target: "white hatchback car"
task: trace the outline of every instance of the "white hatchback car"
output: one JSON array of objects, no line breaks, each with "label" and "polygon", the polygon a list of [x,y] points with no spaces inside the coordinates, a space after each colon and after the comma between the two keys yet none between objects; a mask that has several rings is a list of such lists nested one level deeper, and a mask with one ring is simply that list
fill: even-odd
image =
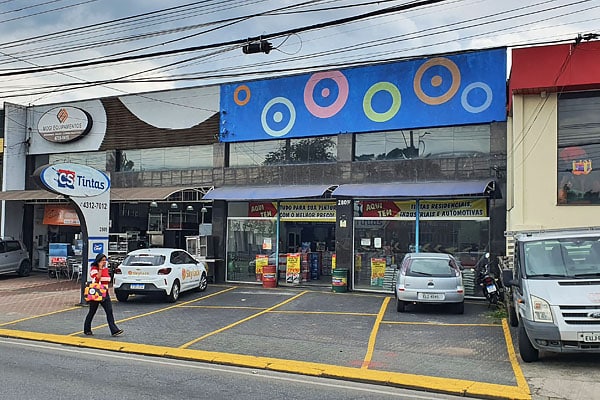
[{"label": "white hatchback car", "polygon": [[171,302],[177,301],[181,292],[194,289],[204,291],[207,287],[207,269],[204,263],[195,259],[187,252],[181,249],[169,248],[150,248],[136,250],[129,253],[118,267],[114,270],[114,289],[117,299],[122,302],[127,301],[130,294],[157,294],[164,295]]},{"label": "white hatchback car", "polygon": [[448,303],[452,305],[454,312],[460,314],[464,313],[464,289],[461,270],[462,268],[452,255],[440,253],[407,253],[403,260],[397,274],[395,291],[397,302],[397,312],[404,312],[407,304],[426,303]]}]

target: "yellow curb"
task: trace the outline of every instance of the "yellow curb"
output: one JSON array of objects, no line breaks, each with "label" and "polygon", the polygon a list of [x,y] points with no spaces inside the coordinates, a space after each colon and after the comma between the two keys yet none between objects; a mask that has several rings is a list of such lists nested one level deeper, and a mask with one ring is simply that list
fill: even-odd
[{"label": "yellow curb", "polygon": [[300,361],[196,350],[158,346],[126,342],[116,339],[111,340],[44,333],[0,329],[0,336],[75,346],[83,348],[91,348],[136,354],[163,357],[260,369],[272,370],[328,378],[334,378],[420,390],[465,396],[475,396],[495,399],[528,400],[532,399],[529,392],[516,386],[511,386],[455,379],[417,375],[386,371],[332,365]]}]

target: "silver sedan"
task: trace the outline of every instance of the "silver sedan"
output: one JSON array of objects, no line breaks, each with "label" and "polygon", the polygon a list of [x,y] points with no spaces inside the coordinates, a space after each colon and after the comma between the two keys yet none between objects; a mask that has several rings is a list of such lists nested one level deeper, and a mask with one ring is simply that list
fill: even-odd
[{"label": "silver sedan", "polygon": [[451,303],[455,313],[464,314],[464,289],[460,265],[452,255],[440,253],[409,253],[405,256],[397,273],[395,293],[397,301],[397,312],[404,312],[407,304],[426,303]]}]

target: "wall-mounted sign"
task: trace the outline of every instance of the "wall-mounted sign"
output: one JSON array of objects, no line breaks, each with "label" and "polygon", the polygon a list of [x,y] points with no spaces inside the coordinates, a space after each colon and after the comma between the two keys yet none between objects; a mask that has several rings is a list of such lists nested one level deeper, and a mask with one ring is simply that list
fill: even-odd
[{"label": "wall-mounted sign", "polygon": [[[106,174],[93,168],[84,165],[67,163],[49,165],[38,168],[34,173],[34,176],[44,188],[52,192],[65,195],[71,197],[91,197],[100,195],[108,191],[110,187],[110,179]],[[108,204],[90,201],[84,207],[91,209],[108,208]]]},{"label": "wall-mounted sign", "polygon": [[38,131],[41,137],[51,142],[58,143],[65,143],[74,141],[79,139],[86,135],[92,128],[92,119],[89,113],[79,108],[68,106],[52,108],[44,113],[38,122]]},{"label": "wall-mounted sign", "polygon": [[506,120],[506,49],[502,48],[352,68],[222,85],[220,93],[220,140],[226,142],[295,138],[358,132],[366,132],[486,123]]},{"label": "wall-mounted sign", "polygon": [[[424,200],[419,203],[420,218],[425,219],[454,219],[483,218],[488,217],[487,208],[487,203],[485,199],[461,199],[459,200]],[[405,219],[414,219],[416,216],[416,201],[405,201],[376,200],[359,201],[355,210],[356,216],[363,217],[375,217],[382,218],[387,217]]]},{"label": "wall-mounted sign", "polygon": [[76,211],[73,207],[58,205],[46,205],[44,210],[43,223],[45,225],[53,225],[76,226],[80,226],[80,221]]}]

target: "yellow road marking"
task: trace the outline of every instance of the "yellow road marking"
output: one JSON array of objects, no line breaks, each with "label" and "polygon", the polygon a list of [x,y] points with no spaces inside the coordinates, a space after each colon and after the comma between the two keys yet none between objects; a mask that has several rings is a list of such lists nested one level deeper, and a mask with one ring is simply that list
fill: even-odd
[{"label": "yellow road marking", "polygon": [[182,308],[193,308],[214,309],[242,309],[259,310],[263,310],[267,308],[263,307],[259,307],[241,306],[217,306],[195,305],[186,305],[181,307]]},{"label": "yellow road marking", "polygon": [[317,311],[302,311],[298,310],[294,311],[287,311],[275,310],[273,311],[269,311],[269,313],[293,314],[314,314],[331,315],[354,316],[375,316],[378,314],[368,313],[345,312],[339,312]]},{"label": "yellow road marking", "polygon": [[376,319],[369,339],[367,351],[361,367],[361,369],[367,369],[372,359],[379,327],[385,313],[388,304],[391,298],[387,296],[384,300],[381,307]]},{"label": "yellow road marking", "polygon": [[[176,308],[179,308],[186,305],[225,293],[226,292],[236,289],[236,287],[232,287],[227,289],[217,292],[192,300],[178,304],[168,307],[159,309],[151,312],[141,314],[123,319],[117,321],[115,322],[120,323],[132,320],[162,312]],[[73,333],[69,334],[69,336],[73,336],[78,335],[83,333],[83,331],[78,331]],[[108,326],[108,324],[102,324],[94,327],[93,329],[96,329]]]},{"label": "yellow road marking", "polygon": [[250,320],[266,313],[288,303],[309,292],[310,291],[304,291],[286,300],[260,312],[243,319],[219,329],[212,332],[206,334],[200,337],[186,343],[178,347],[181,349],[185,349],[190,346],[206,338],[229,329]]},{"label": "yellow road marking", "polygon": [[479,324],[457,323],[443,323],[429,322],[425,322],[395,321],[383,321],[380,323],[387,324],[410,325],[420,325],[443,326],[447,326],[470,327],[501,327],[497,324]]},{"label": "yellow road marking", "polygon": [[464,397],[489,398],[521,400],[531,400],[531,395],[520,387],[449,378],[436,377],[379,370],[358,368],[301,361],[187,349],[181,349],[169,347],[124,342],[119,340],[107,340],[92,338],[75,337],[53,334],[0,329],[0,336],[68,345],[83,348],[91,348],[118,352],[179,359],[268,370],[291,373],[308,376],[314,376],[370,383],[403,388],[439,392]]},{"label": "yellow road marking", "polygon": [[517,382],[517,386],[528,393],[530,393],[530,389],[518,362],[514,348],[510,331],[506,318],[502,318],[502,325],[507,346],[508,354],[511,365]]},{"label": "yellow road marking", "polygon": [[80,306],[75,306],[77,307],[72,307],[61,310],[50,312],[43,314],[27,317],[12,321],[0,324],[0,327],[3,326],[14,324],[22,322],[29,320],[43,317],[60,313],[73,310],[80,308]]}]

